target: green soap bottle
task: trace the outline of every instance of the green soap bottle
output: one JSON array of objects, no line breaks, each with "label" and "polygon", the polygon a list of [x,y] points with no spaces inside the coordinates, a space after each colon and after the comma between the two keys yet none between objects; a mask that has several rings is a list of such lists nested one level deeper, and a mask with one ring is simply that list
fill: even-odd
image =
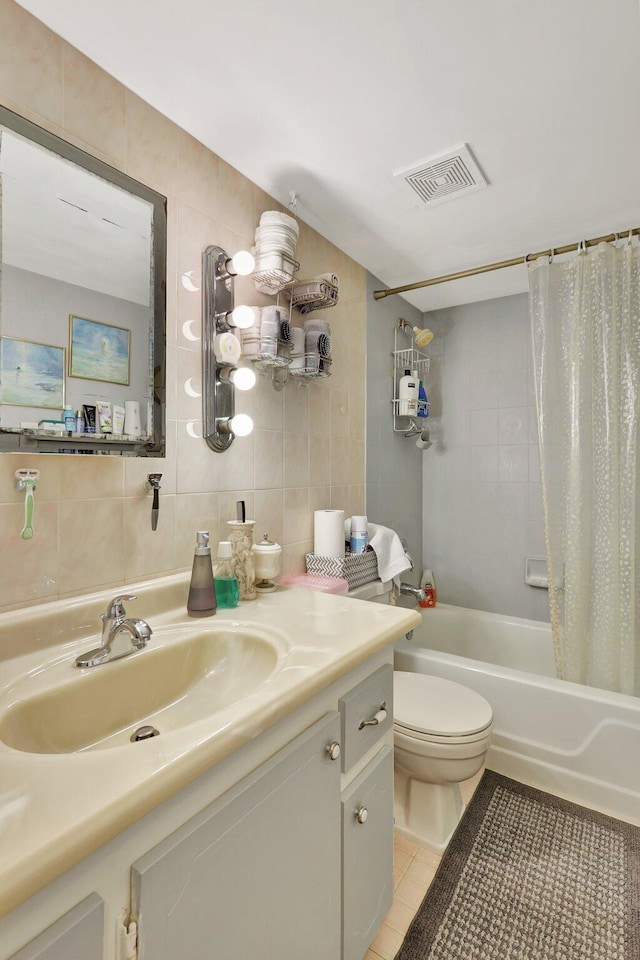
[{"label": "green soap bottle", "polygon": [[217,562],[214,573],[214,578],[217,601],[219,608],[234,608],[238,606],[239,600],[239,585],[232,566],[232,544],[228,541],[220,541],[218,547],[218,553]]}]

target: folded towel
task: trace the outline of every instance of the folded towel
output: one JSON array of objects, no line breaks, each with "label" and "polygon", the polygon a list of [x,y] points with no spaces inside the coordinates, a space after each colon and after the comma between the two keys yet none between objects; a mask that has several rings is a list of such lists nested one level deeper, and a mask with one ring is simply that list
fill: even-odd
[{"label": "folded towel", "polygon": [[388,527],[369,522],[368,526],[369,534],[369,544],[377,555],[379,576],[382,581],[395,580],[404,572],[410,569],[412,565],[410,560],[407,556],[397,533]]}]

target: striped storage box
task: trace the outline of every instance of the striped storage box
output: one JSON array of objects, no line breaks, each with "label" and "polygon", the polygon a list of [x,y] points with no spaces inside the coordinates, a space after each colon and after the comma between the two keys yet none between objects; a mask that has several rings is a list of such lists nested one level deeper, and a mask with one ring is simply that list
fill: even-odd
[{"label": "striped storage box", "polygon": [[319,574],[334,577],[340,577],[346,579],[349,585],[349,589],[353,589],[377,579],[378,575],[377,557],[374,551],[370,549],[362,554],[350,554],[342,558],[338,558],[318,556],[311,553],[306,555],[306,570],[308,574]]}]

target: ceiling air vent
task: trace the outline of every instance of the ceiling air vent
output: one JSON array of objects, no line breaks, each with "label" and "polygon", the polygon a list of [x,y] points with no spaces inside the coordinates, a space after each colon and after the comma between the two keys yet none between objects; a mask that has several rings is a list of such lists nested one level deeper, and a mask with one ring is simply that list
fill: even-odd
[{"label": "ceiling air vent", "polygon": [[394,177],[402,177],[418,195],[424,203],[431,206],[465,193],[469,193],[485,187],[488,182],[479,167],[468,145],[462,145],[442,155],[425,160],[394,172]]}]

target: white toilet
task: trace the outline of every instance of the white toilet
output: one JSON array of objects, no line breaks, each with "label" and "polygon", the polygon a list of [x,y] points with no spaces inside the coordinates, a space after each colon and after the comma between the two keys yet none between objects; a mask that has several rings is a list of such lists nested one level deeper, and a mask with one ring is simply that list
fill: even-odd
[{"label": "white toilet", "polygon": [[492,708],[485,698],[463,685],[436,676],[396,671],[394,675],[394,729],[395,763],[394,816],[399,832],[439,853],[444,850],[461,817],[463,806],[459,783],[471,777],[482,768],[489,745],[493,726]]}]

